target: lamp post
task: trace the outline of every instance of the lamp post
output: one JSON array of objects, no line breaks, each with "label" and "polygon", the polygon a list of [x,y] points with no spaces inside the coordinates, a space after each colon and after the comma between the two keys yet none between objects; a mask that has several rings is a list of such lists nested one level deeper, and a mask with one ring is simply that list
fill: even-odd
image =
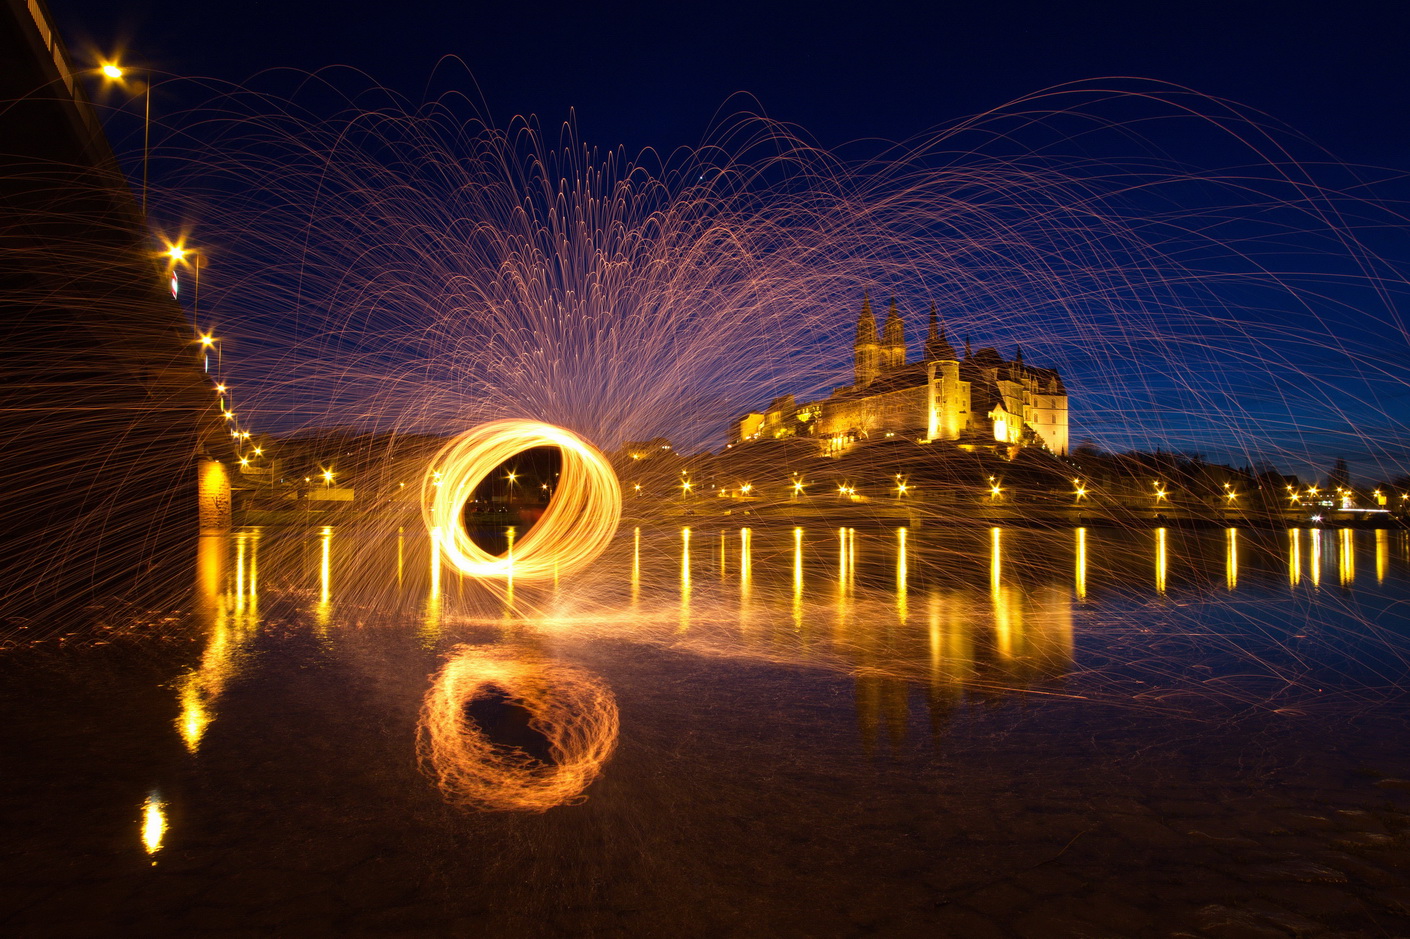
[{"label": "lamp post", "polygon": [[[148,194],[148,171],[150,147],[151,109],[151,87],[150,72],[148,78],[140,85],[144,101],[143,120],[143,143],[142,178],[140,204],[144,220],[147,214]],[[102,64],[98,71],[107,79],[125,86],[127,77],[136,70],[129,68],[125,68],[113,62]]]},{"label": "lamp post", "polygon": [[[163,256],[169,259],[173,274],[177,265],[187,265],[193,270],[194,284],[192,312],[192,319],[196,324],[200,322],[199,306],[201,279],[200,272],[207,260],[204,250],[186,247],[182,242],[168,242]],[[209,374],[209,350],[214,349],[217,356],[217,369],[216,380],[223,383],[223,372],[222,349],[217,340],[211,333],[198,333],[205,355],[205,371]]]}]

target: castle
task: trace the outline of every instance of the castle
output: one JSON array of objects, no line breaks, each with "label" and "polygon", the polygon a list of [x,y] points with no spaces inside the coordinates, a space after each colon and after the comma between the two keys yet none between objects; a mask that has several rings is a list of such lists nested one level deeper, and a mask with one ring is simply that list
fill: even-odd
[{"label": "castle", "polygon": [[854,346],[854,383],[836,389],[827,398],[798,405],[791,394],[776,398],[764,412],[751,412],[738,419],[733,429],[732,445],[756,439],[806,436],[820,439],[828,452],[838,453],[859,440],[906,436],[919,442],[950,441],[967,448],[1005,448],[1010,454],[1025,446],[1040,446],[1062,456],[1068,452],[1068,398],[1058,371],[1026,365],[1020,346],[1011,362],[1004,359],[993,347],[971,352],[967,341],[962,359],[948,341],[932,304],[922,360],[908,363],[904,323],[893,298],[879,336],[869,297],[863,299]]}]

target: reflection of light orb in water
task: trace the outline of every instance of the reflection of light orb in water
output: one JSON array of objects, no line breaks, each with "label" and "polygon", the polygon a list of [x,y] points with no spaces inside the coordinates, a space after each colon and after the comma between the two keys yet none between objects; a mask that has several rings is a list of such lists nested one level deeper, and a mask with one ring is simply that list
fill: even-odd
[{"label": "reflection of light orb in water", "polygon": [[[617,705],[610,689],[600,679],[577,667],[521,660],[512,653],[460,645],[435,679],[424,701],[418,728],[418,751],[423,767],[435,777],[447,801],[483,809],[540,811],[581,800],[583,792],[596,777],[616,746],[619,724]],[[525,748],[496,741],[476,717],[476,706],[508,701],[510,710],[527,712],[527,735],[543,740],[546,760],[530,754]]]},{"label": "reflection of light orb in water", "polygon": [[[621,512],[621,495],[617,477],[603,455],[592,445],[567,429],[535,421],[506,419],[480,425],[454,439],[433,459],[422,484],[423,518],[447,559],[461,572],[479,577],[513,577],[517,579],[546,579],[583,566],[595,559],[615,534]],[[553,497],[537,523],[503,556],[492,555],[472,540],[463,522],[464,506],[479,483],[505,461],[526,450],[544,446],[557,447],[562,455],[560,475]]]}]

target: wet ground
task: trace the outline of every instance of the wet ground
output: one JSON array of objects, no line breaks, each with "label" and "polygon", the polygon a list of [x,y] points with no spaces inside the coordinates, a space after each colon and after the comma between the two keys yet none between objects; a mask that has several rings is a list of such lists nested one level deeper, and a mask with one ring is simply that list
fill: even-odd
[{"label": "wet ground", "polygon": [[[1,928],[10,935],[282,934],[505,935],[1410,936],[1410,762],[1404,633],[1410,628],[1410,546],[1400,532],[1298,535],[1209,534],[843,531],[629,532],[600,582],[486,597],[430,563],[423,545],[343,532],[244,532],[204,549],[186,577],[198,586],[188,606],[60,641],[11,646],[1,660]],[[453,754],[481,773],[446,783],[422,743],[456,663],[465,667],[445,712],[485,748]],[[586,752],[588,769],[545,811],[492,809],[494,790],[537,785]],[[517,753],[534,762],[522,779],[500,765]],[[584,712],[610,709],[617,720],[575,725]]]}]

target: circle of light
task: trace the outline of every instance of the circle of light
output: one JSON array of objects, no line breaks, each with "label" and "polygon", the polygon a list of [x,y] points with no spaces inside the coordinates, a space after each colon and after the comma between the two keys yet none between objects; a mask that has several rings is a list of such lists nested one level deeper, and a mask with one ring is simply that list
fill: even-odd
[{"label": "circle of light", "polygon": [[[435,679],[423,702],[418,727],[417,751],[423,770],[435,779],[447,802],[498,811],[545,811],[556,806],[582,801],[584,791],[598,775],[616,747],[619,731],[619,713],[612,690],[599,678],[574,666],[528,661],[503,650],[458,645]],[[529,726],[547,739],[554,764],[544,764],[519,749],[496,745],[466,713],[468,705],[500,691],[530,712]]]},{"label": "circle of light", "polygon": [[[569,430],[541,422],[518,419],[505,419],[482,424],[458,436],[440,451],[430,465],[422,483],[423,519],[444,556],[463,574],[484,578],[547,579],[579,568],[593,561],[605,548],[617,531],[622,505],[620,486],[613,469],[599,450]],[[556,446],[562,454],[560,473],[552,498],[537,523],[503,555],[492,555],[473,541],[463,521],[464,506],[478,484],[505,461],[526,450],[538,446]]]}]

